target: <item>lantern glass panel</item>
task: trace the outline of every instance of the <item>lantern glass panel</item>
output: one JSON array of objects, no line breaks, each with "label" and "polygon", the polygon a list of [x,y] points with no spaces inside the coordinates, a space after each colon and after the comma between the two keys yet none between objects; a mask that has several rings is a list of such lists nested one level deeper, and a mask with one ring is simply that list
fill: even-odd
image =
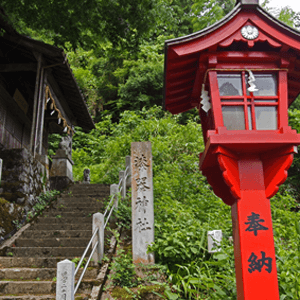
[{"label": "lantern glass panel", "polygon": [[277,107],[273,106],[256,106],[255,109],[256,125],[256,129],[259,130],[276,130],[277,128]]},{"label": "lantern glass panel", "polygon": [[242,86],[242,79],[241,74],[230,74],[220,73],[222,74],[218,74],[218,80],[219,90],[220,96],[241,96],[243,95]]},{"label": "lantern glass panel", "polygon": [[[277,94],[278,86],[277,79],[277,75],[275,74],[260,74],[254,73],[255,81],[253,82],[256,87],[259,90],[254,92],[253,93],[254,96],[276,96]],[[250,86],[248,84],[248,76],[246,75],[247,88]],[[250,94],[248,90],[248,88],[247,92],[248,96]]]},{"label": "lantern glass panel", "polygon": [[245,130],[245,126],[244,107],[242,106],[223,106],[222,109],[224,125],[228,130]]},{"label": "lantern glass panel", "polygon": [[252,107],[248,106],[248,120],[249,130],[252,130],[253,129],[252,124],[252,117],[251,108]]}]

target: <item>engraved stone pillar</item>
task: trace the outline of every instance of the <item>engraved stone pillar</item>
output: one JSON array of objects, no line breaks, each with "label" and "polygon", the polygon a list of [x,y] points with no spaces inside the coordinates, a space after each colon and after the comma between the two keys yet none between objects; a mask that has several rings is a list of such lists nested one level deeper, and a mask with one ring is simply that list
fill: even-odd
[{"label": "engraved stone pillar", "polygon": [[93,248],[97,241],[99,241],[98,245],[95,252],[94,251],[93,257],[92,257],[95,262],[101,262],[103,258],[104,250],[104,215],[100,213],[97,213],[93,214],[93,233],[98,227],[98,234],[95,235],[97,236],[93,239],[92,246]]},{"label": "engraved stone pillar", "polygon": [[73,300],[74,298],[74,280],[75,264],[67,259],[58,263],[57,264],[57,274],[56,295],[56,299],[59,300],[63,299],[66,300]]},{"label": "engraved stone pillar", "polygon": [[132,182],[132,237],[133,257],[133,261],[135,264],[139,263],[150,264],[154,264],[154,253],[147,254],[147,246],[154,242],[154,220],[153,197],[153,186],[152,163],[151,142],[136,142],[131,144],[131,153],[132,161],[131,159]]},{"label": "engraved stone pillar", "polygon": [[110,194],[111,196],[114,195],[114,205],[117,210],[118,206],[118,184],[113,184],[111,185],[110,186]]}]

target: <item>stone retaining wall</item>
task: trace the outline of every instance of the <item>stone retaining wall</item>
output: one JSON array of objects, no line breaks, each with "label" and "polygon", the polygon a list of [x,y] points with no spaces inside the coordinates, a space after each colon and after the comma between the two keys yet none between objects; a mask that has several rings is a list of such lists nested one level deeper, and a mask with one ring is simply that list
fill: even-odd
[{"label": "stone retaining wall", "polygon": [[10,149],[0,151],[0,157],[2,158],[3,162],[2,176],[0,192],[0,197],[4,198],[10,202],[13,202],[29,208],[33,207],[35,203],[35,199],[42,191],[46,191],[49,187],[49,175],[48,158],[43,156],[35,159],[32,156],[26,149]]}]

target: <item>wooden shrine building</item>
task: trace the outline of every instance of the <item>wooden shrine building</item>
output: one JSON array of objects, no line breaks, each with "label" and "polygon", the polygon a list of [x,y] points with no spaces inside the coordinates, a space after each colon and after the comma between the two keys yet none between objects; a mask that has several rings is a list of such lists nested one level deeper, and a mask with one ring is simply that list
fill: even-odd
[{"label": "wooden shrine building", "polygon": [[34,196],[39,194],[41,190],[45,188],[46,182],[49,177],[49,165],[47,156],[48,144],[48,134],[53,133],[73,135],[73,126],[80,126],[87,132],[95,127],[82,94],[73,75],[65,53],[59,48],[27,37],[16,32],[3,18],[4,13],[0,11],[0,26],[2,34],[0,36],[0,157],[3,161],[2,180],[0,190],[0,196],[12,202],[28,206],[32,206]]}]

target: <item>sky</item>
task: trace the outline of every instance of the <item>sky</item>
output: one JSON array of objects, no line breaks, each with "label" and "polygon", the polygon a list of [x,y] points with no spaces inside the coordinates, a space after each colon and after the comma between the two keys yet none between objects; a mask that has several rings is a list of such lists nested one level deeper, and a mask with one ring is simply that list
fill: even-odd
[{"label": "sky", "polygon": [[[266,6],[268,7],[272,7],[281,8],[286,6],[290,6],[295,12],[300,12],[300,1],[298,0],[270,0],[268,5]],[[259,2],[260,4],[264,1],[260,0]]]}]

